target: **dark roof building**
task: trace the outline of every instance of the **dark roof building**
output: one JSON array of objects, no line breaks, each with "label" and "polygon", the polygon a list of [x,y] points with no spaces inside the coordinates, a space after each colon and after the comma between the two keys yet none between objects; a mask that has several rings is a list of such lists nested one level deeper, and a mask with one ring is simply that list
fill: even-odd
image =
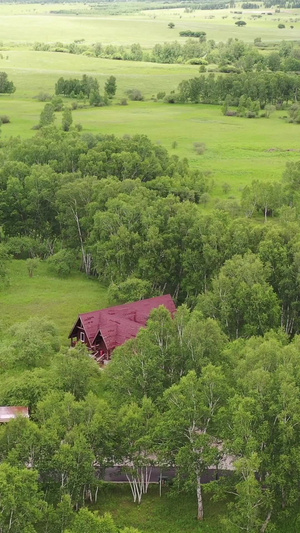
[{"label": "dark roof building", "polygon": [[71,340],[72,345],[79,341],[85,342],[98,360],[109,359],[113,350],[117,347],[122,345],[128,340],[136,337],[140,329],[146,326],[149,317],[152,310],[162,305],[166,307],[173,315],[176,311],[175,303],[170,295],[164,295],[127,304],[112,307],[88,313],[80,314],[76,323],[69,336]]}]

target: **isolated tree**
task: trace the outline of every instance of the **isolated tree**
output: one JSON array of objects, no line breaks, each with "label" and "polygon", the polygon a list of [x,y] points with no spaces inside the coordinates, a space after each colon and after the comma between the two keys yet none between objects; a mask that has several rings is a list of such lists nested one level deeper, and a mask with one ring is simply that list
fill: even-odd
[{"label": "isolated tree", "polygon": [[26,264],[29,276],[30,277],[32,278],[39,265],[40,261],[41,260],[37,257],[33,257],[35,258],[29,258],[26,260]]},{"label": "isolated tree", "polygon": [[40,115],[40,121],[39,123],[40,127],[48,126],[52,124],[54,122],[55,118],[54,106],[50,103],[46,103]]},{"label": "isolated tree", "polygon": [[236,22],[235,21],[235,25],[240,26],[238,27],[242,27],[246,25],[247,23],[245,21],[239,20]]},{"label": "isolated tree", "polygon": [[113,98],[115,95],[117,87],[116,84],[116,79],[114,76],[110,76],[106,82],[104,87],[105,91],[105,92],[109,98]]},{"label": "isolated tree", "polygon": [[172,29],[176,26],[175,25],[173,22],[170,22],[168,25],[169,28]]},{"label": "isolated tree", "polygon": [[62,114],[62,127],[63,131],[69,131],[73,121],[71,109],[67,107],[64,107]]}]

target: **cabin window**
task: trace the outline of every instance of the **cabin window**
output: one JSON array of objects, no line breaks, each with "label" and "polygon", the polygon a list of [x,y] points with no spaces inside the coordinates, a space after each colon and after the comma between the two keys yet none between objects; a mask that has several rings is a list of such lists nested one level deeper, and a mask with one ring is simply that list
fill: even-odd
[{"label": "cabin window", "polygon": [[85,342],[85,333],[84,332],[80,332],[80,341]]}]

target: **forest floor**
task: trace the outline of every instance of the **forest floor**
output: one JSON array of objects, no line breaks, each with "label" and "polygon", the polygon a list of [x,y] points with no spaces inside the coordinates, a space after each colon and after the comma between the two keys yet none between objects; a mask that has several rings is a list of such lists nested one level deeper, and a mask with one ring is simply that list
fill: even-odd
[{"label": "forest floor", "polygon": [[[98,508],[101,514],[107,512],[111,513],[119,527],[129,526],[138,528],[145,533],[223,533],[224,529],[222,522],[225,512],[227,501],[214,501],[210,495],[204,493],[204,507],[205,519],[202,523],[197,520],[197,507],[196,498],[193,493],[183,493],[177,494],[163,486],[162,497],[159,497],[159,487],[155,484],[151,485],[148,494],[144,496],[140,505],[134,504],[129,485],[121,484],[105,484],[99,493],[98,503],[92,506],[94,510]],[[292,515],[289,520],[285,519],[281,524],[274,525],[274,533],[295,533],[299,530]]]}]

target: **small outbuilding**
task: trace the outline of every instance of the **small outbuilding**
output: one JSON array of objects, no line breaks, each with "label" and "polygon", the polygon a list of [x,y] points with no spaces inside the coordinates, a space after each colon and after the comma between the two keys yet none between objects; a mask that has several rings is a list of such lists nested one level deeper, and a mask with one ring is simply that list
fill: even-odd
[{"label": "small outbuilding", "polygon": [[0,424],[9,422],[11,420],[19,416],[26,417],[24,418],[29,418],[29,411],[27,407],[19,406],[0,406]]},{"label": "small outbuilding", "polygon": [[176,306],[170,294],[116,306],[88,313],[80,314],[69,336],[71,340],[71,346],[76,345],[80,341],[86,344],[91,351],[93,355],[100,363],[110,359],[112,353],[115,348],[122,345],[128,340],[136,337],[141,328],[145,328],[152,310],[161,306],[166,307],[173,316],[176,311]]}]

